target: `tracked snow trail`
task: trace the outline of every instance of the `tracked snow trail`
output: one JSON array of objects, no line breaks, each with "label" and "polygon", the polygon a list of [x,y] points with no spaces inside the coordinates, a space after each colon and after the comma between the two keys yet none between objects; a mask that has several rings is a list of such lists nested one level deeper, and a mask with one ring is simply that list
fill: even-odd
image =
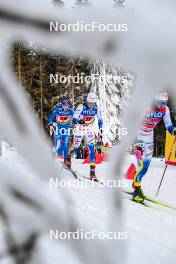
[{"label": "tracked snow trail", "polygon": [[[130,239],[129,264],[139,262],[137,263],[149,264],[147,263],[158,264],[163,264],[165,263],[172,264],[176,263],[176,212],[169,209],[165,209],[161,207],[159,211],[154,210],[150,208],[147,208],[125,199],[124,201],[126,225],[128,229]],[[158,159],[153,158],[149,171],[143,181],[143,187],[145,194],[151,197],[155,197],[156,192],[164,169],[164,162]],[[161,200],[176,206],[176,195],[175,191],[176,181],[175,167],[168,167],[160,192],[157,198]],[[130,156],[126,159],[125,170],[131,161],[135,162],[134,157]]]},{"label": "tracked snow trail", "polygon": [[[171,210],[162,208],[158,211],[136,204],[128,199],[122,199],[124,207],[124,231],[127,231],[129,240],[124,243],[129,243],[129,252],[127,264],[134,264],[138,263],[147,264],[175,264],[176,256],[176,212]],[[81,226],[86,226],[88,230],[97,229],[101,231],[106,231],[107,227],[106,224],[108,202],[104,194],[110,190],[98,184],[91,186],[78,185],[78,181],[74,179],[70,172],[69,172],[64,169],[61,174],[61,179],[66,179],[74,181],[76,186],[72,186],[68,189],[66,194],[70,193],[70,198],[74,198],[72,202],[67,204],[71,213],[77,214]],[[148,175],[144,178],[144,190],[148,196],[154,196],[160,180],[164,166],[164,163],[158,159],[153,159]],[[169,167],[158,198],[173,205],[176,205],[176,196],[175,191],[176,181],[175,168]],[[15,171],[22,170],[25,174],[29,178],[32,173],[21,158],[15,151],[11,152],[9,151],[0,158],[0,162],[8,163]],[[82,165],[82,160],[73,160],[73,169],[77,170],[79,175],[88,176],[89,166],[87,165]],[[106,171],[106,167],[107,163],[97,166],[97,176],[102,180],[108,179],[108,174]],[[57,246],[45,238],[43,241],[46,255],[50,256],[50,250],[55,251]],[[124,172],[132,160],[134,161],[132,156],[128,156],[124,168]],[[57,263],[57,254],[53,254],[53,263]],[[58,176],[62,166],[58,160]],[[130,186],[132,182],[128,181],[128,185]],[[65,190],[63,187],[63,193]]]}]

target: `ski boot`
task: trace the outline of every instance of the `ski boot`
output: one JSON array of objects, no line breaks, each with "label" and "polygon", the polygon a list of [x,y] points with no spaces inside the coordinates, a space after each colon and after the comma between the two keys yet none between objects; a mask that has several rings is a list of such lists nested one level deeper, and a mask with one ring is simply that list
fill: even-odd
[{"label": "ski boot", "polygon": [[134,201],[140,203],[144,203],[145,196],[144,195],[143,191],[141,187],[136,187],[134,188],[133,199]]},{"label": "ski boot", "polygon": [[90,163],[90,179],[96,182],[98,182],[98,180],[95,174],[95,163]]},{"label": "ski boot", "polygon": [[133,189],[140,188],[140,190],[142,194],[142,195],[144,198],[145,200],[145,195],[143,190],[140,184],[140,186],[135,186],[135,184],[133,180],[132,187]]},{"label": "ski boot", "polygon": [[72,155],[68,154],[66,159],[64,159],[64,162],[65,166],[69,169],[71,169],[71,156]]}]

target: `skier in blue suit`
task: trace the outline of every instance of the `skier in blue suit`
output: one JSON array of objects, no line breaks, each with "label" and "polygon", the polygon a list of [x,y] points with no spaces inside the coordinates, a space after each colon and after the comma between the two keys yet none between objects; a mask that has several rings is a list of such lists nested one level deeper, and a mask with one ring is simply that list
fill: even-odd
[{"label": "skier in blue suit", "polygon": [[67,166],[67,161],[69,148],[70,136],[70,129],[74,113],[73,109],[68,99],[66,98],[64,98],[58,106],[54,109],[49,118],[49,120],[48,120],[52,130],[53,132],[54,130],[55,147],[57,154],[57,156],[61,156],[62,151],[63,149],[64,155],[64,162]]}]

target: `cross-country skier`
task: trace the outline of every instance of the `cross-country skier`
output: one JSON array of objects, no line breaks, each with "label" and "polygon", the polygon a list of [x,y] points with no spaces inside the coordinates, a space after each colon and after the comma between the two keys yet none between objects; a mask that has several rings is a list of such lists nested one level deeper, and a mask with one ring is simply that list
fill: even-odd
[{"label": "cross-country skier", "polygon": [[67,166],[68,158],[69,145],[70,137],[70,128],[72,121],[74,113],[74,112],[68,99],[67,98],[63,98],[60,104],[54,109],[49,118],[49,123],[51,127],[51,128],[54,132],[55,147],[57,154],[57,156],[60,156],[63,149],[64,155],[64,162]]},{"label": "cross-country skier", "polygon": [[97,105],[97,97],[95,93],[91,92],[90,92],[87,97],[87,101],[79,105],[75,111],[73,122],[76,124],[76,128],[74,130],[74,149],[70,151],[70,154],[73,154],[76,149],[78,149],[81,143],[83,138],[85,138],[86,139],[89,150],[90,156],[90,178],[93,180],[97,181],[97,179],[95,175],[95,159],[96,161],[95,154],[95,137],[94,124],[96,116],[98,119],[98,125],[100,133],[102,134],[102,129],[103,123],[101,115],[101,111]]},{"label": "cross-country skier", "polygon": [[135,154],[137,159],[138,167],[134,177],[133,188],[134,188],[133,199],[137,202],[143,202],[143,201],[145,197],[143,191],[141,187],[141,183],[142,179],[147,172],[152,158],[153,152],[153,145],[154,147],[153,138],[153,131],[157,125],[161,120],[163,120],[166,128],[168,130],[171,135],[175,135],[176,137],[176,129],[173,125],[171,121],[170,115],[170,111],[167,105],[168,100],[168,96],[167,93],[162,93],[155,97],[154,102],[152,107],[147,110],[145,117],[141,125],[138,136],[138,141],[137,141]]}]

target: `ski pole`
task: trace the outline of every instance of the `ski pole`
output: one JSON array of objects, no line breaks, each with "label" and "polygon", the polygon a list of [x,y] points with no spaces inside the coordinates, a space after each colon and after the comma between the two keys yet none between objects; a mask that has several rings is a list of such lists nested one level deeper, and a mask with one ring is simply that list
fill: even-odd
[{"label": "ski pole", "polygon": [[[55,143],[53,143],[53,133],[55,136],[55,131],[53,126],[50,125],[49,129],[49,133],[50,137],[49,143],[51,146],[51,154],[54,158],[54,153],[53,148],[55,145]],[[55,139],[54,140],[55,142]]]},{"label": "ski pole", "polygon": [[[156,196],[158,195],[161,185],[163,181],[163,179],[165,175],[168,165],[168,162],[165,167],[161,180],[157,191]],[[176,136],[175,139],[172,145],[171,149],[168,159],[167,163],[169,160],[170,160],[172,153],[173,148],[176,142]]]}]

